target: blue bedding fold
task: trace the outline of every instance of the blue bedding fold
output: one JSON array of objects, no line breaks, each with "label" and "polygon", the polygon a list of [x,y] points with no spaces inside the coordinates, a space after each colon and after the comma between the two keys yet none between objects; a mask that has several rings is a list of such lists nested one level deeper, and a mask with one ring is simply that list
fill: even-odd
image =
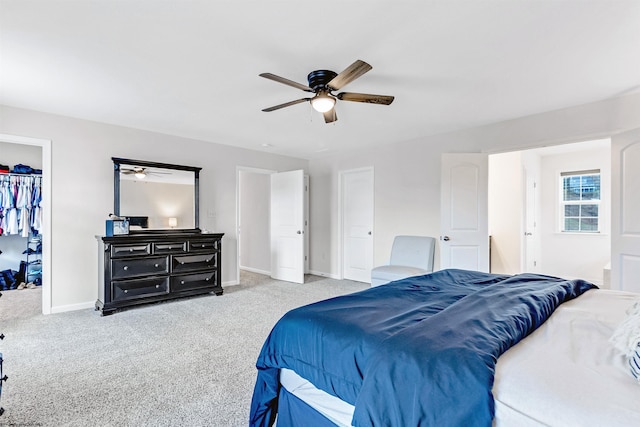
[{"label": "blue bedding fold", "polygon": [[492,389],[496,360],[501,354],[541,325],[558,305],[575,297],[596,286],[581,280],[567,280],[546,276],[527,274],[512,276],[490,274],[461,270],[444,270],[427,275],[410,278],[291,310],[280,319],[265,342],[257,361],[258,374],[251,407],[250,426],[272,426],[277,412],[279,368],[292,369],[321,389],[355,406],[353,422],[354,426],[440,426],[445,425],[490,426],[494,413]]}]

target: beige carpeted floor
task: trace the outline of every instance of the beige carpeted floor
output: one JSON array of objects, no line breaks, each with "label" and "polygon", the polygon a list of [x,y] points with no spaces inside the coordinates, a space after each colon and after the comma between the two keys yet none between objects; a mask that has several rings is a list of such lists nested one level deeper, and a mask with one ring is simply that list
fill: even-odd
[{"label": "beige carpeted floor", "polygon": [[0,331],[7,336],[0,344],[0,350],[4,356],[4,372],[9,378],[3,387],[0,405],[6,409],[0,419],[1,426],[246,426],[255,377],[255,361],[264,340],[277,320],[289,309],[331,297],[368,288],[368,284],[308,276],[305,285],[276,281],[261,275],[243,272],[240,285],[227,287],[223,296],[211,295],[143,306],[102,317],[92,309],[44,316],[40,314],[41,297],[40,289],[5,291],[0,299]]}]

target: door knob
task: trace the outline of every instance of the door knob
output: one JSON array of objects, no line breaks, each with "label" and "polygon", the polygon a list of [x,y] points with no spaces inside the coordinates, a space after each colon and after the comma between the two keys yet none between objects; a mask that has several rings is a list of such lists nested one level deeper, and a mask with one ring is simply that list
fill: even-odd
[{"label": "door knob", "polygon": [[372,232],[370,231],[369,230],[368,235],[372,235]]},{"label": "door knob", "polygon": [[441,238],[443,239],[441,240],[448,241],[450,240],[449,236],[445,236]]},{"label": "door knob", "polygon": [[302,233],[299,229],[296,233],[298,234],[302,234]]},{"label": "door knob", "polygon": [[533,234],[530,232],[525,232],[525,234],[524,232],[525,236],[530,236]]}]

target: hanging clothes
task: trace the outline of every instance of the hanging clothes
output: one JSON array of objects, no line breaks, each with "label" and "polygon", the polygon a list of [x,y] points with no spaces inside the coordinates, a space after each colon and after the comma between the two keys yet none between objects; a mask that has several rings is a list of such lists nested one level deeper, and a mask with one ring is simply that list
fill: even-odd
[{"label": "hanging clothes", "polygon": [[23,237],[27,237],[31,234],[39,234],[42,224],[42,212],[40,206],[41,200],[41,184],[42,180],[41,176],[0,175],[0,235],[12,235],[19,234]]},{"label": "hanging clothes", "polygon": [[17,196],[18,187],[17,186],[17,177],[9,175],[3,179],[3,212],[2,227],[4,231],[4,234],[18,234],[18,226],[17,211],[15,208],[15,204]]},{"label": "hanging clothes", "polygon": [[34,177],[34,182],[33,187],[31,204],[32,206],[32,211],[30,221],[31,227],[35,234],[41,234],[42,224],[42,210],[40,206],[42,199],[41,195],[42,177]]},{"label": "hanging clothes", "polygon": [[19,187],[16,207],[19,212],[18,224],[18,229],[22,237],[28,237],[31,232],[30,216],[31,212],[32,185],[33,181],[32,177],[19,177]]}]

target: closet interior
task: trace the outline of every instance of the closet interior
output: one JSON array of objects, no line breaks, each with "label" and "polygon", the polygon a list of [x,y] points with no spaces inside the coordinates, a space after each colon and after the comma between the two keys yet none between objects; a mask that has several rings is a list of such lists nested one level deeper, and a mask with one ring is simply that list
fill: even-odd
[{"label": "closet interior", "polygon": [[42,195],[41,148],[32,146],[0,142],[0,291],[15,291],[26,292],[30,289],[35,289],[42,285]]}]

